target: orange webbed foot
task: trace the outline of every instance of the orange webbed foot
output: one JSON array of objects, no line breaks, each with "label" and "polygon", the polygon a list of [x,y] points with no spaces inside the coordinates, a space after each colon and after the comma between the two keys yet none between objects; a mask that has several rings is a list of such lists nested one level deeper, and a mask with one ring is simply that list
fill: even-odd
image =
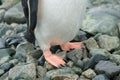
[{"label": "orange webbed foot", "polygon": [[62,50],[67,51],[69,51],[71,49],[80,49],[83,43],[81,42],[69,42],[67,43],[66,43],[62,45],[61,46]]},{"label": "orange webbed foot", "polygon": [[63,67],[65,64],[64,60],[60,57],[56,55],[52,54],[50,50],[46,50],[44,51],[43,51],[46,61],[47,61],[54,66],[58,68],[59,67],[62,65]]}]

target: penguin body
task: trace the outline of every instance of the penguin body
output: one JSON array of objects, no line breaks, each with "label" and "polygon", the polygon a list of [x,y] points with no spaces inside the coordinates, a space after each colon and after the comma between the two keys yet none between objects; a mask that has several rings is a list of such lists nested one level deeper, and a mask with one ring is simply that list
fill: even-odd
[{"label": "penguin body", "polygon": [[48,62],[56,67],[58,67],[65,64],[64,60],[62,58],[51,53],[50,48],[53,45],[60,45],[62,49],[66,51],[72,49],[81,48],[79,47],[83,44],[80,42],[72,43],[68,42],[71,41],[75,36],[80,28],[81,25],[84,17],[85,16],[86,4],[86,0],[34,0],[22,0],[22,3],[25,15],[27,22],[28,27],[27,30],[26,36],[28,41],[32,42],[31,38],[36,39],[38,43],[38,44],[42,50],[45,58]]},{"label": "penguin body", "polygon": [[[83,0],[42,0],[42,1],[38,1],[38,5],[37,24],[35,30],[35,35],[39,45],[43,51],[44,50],[50,48],[51,45],[61,45],[72,40],[75,36],[80,28],[81,25],[84,17],[85,15],[85,1]],[[42,6],[41,4],[40,6],[41,2],[43,3]]]}]

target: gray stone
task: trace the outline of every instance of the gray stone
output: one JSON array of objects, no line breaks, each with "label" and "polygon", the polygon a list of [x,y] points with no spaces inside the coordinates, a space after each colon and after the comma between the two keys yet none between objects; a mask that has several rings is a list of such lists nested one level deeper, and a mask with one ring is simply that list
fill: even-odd
[{"label": "gray stone", "polygon": [[81,77],[77,80],[91,80],[83,76],[79,76]]},{"label": "gray stone", "polygon": [[1,38],[0,39],[0,48],[4,48],[5,46],[5,40]]},{"label": "gray stone", "polygon": [[15,58],[21,61],[25,61],[26,58],[28,54],[32,51],[34,51],[34,49],[33,45],[27,42],[22,42],[24,43],[19,44],[16,49],[16,53],[14,57]]},{"label": "gray stone", "polygon": [[63,52],[59,52],[55,55],[59,56],[65,60],[66,60],[67,55],[66,51],[61,51]]},{"label": "gray stone", "polygon": [[120,73],[119,75],[115,77],[115,80],[120,80]]},{"label": "gray stone", "polygon": [[44,65],[44,67],[48,70],[53,70],[54,68],[55,67],[46,61]]},{"label": "gray stone", "polygon": [[78,60],[75,64],[77,66],[81,68],[85,67],[84,66],[84,65],[82,60]]},{"label": "gray stone", "polygon": [[12,7],[20,1],[21,0],[1,0],[3,4],[0,6],[0,10],[1,8],[7,10]]},{"label": "gray stone", "polygon": [[4,70],[0,69],[0,77],[3,73],[4,75]]},{"label": "gray stone", "polygon": [[37,66],[37,74],[39,78],[42,77],[44,77],[47,71],[45,67],[44,69],[42,66]]},{"label": "gray stone", "polygon": [[72,61],[76,63],[78,60],[83,58],[83,54],[84,54],[82,51],[82,49],[77,49],[73,50],[68,53],[67,52],[67,57],[72,60]]},{"label": "gray stone", "polygon": [[5,71],[7,71],[14,66],[13,65],[12,63],[4,63],[0,66],[0,70],[1,69]]},{"label": "gray stone", "polygon": [[93,38],[89,38],[88,40],[84,41],[85,44],[88,50],[95,48],[99,48],[99,47],[95,39]]},{"label": "gray stone", "polygon": [[11,60],[8,62],[14,65],[18,64],[19,60],[18,62],[18,59],[15,59]]},{"label": "gray stone", "polygon": [[93,56],[97,54],[105,56],[107,58],[111,57],[110,56],[110,53],[105,49],[99,49],[101,48],[97,49],[99,48],[95,48],[90,50],[90,55]]},{"label": "gray stone", "polygon": [[115,54],[116,54],[120,55],[120,50],[119,49],[114,52],[112,53]]},{"label": "gray stone", "polygon": [[9,60],[11,56],[9,55],[10,53],[9,54],[9,49],[0,49],[0,65],[4,63]]},{"label": "gray stone", "polygon": [[114,36],[103,35],[102,34],[99,38],[98,42],[101,48],[103,48],[109,51],[110,51],[119,47],[120,43],[119,45],[119,38]]},{"label": "gray stone", "polygon": [[26,74],[31,77],[34,78],[36,75],[36,68],[34,63],[32,63],[30,64],[18,66],[16,66],[11,69],[10,68],[9,74],[9,78],[11,79],[15,79],[13,78],[17,77],[22,74]]},{"label": "gray stone", "polygon": [[[98,33],[109,34],[107,35],[118,36],[119,34],[117,25],[117,21],[119,20],[117,16],[114,16],[114,13],[111,12],[113,11],[112,9],[110,13],[108,8],[107,10],[106,8],[106,11],[101,11],[101,9],[104,10],[102,9],[106,7],[101,7],[101,6],[97,8],[94,8],[90,9],[87,13],[86,18],[81,29],[84,31],[88,32],[89,33],[95,35]],[[109,25],[109,29],[108,27]]]},{"label": "gray stone", "polygon": [[70,67],[73,67],[74,63],[73,61],[70,61],[66,64]]},{"label": "gray stone", "polygon": [[0,80],[9,80],[8,77],[8,72],[4,73],[0,78]]},{"label": "gray stone", "polygon": [[86,70],[90,68],[92,68],[93,69],[98,62],[102,60],[106,60],[108,59],[104,56],[100,54],[95,54],[97,55],[92,56],[88,64],[84,66],[84,70]]},{"label": "gray stone", "polygon": [[60,75],[55,75],[51,77],[51,80],[78,80],[78,75],[74,74],[62,74]]},{"label": "gray stone", "polygon": [[24,32],[27,28],[27,25],[25,24],[19,24],[18,26],[14,27],[15,34],[16,33],[20,33]]},{"label": "gray stone", "polygon": [[72,68],[75,72],[77,74],[81,74],[82,73],[82,69],[80,67],[74,66]]},{"label": "gray stone", "polygon": [[26,55],[26,63],[34,63],[36,60],[30,55]]},{"label": "gray stone", "polygon": [[92,4],[97,5],[99,5],[105,3],[109,3],[114,4],[118,3],[119,0],[90,0]]},{"label": "gray stone", "polygon": [[0,9],[0,21],[3,20],[5,12],[6,12],[5,9]]},{"label": "gray stone", "polygon": [[7,56],[3,56],[5,57],[0,58],[0,65],[8,61],[9,61],[10,57],[9,55]]},{"label": "gray stone", "polygon": [[13,79],[11,80],[35,80],[35,78],[33,78],[27,74],[23,73],[21,73],[21,74]]},{"label": "gray stone", "polygon": [[70,68],[65,68],[61,69],[51,70],[46,73],[46,77],[50,78],[55,75],[60,74],[75,74],[74,70],[73,70]]},{"label": "gray stone", "polygon": [[90,69],[87,70],[82,73],[82,76],[84,76],[89,79],[91,79],[95,77],[96,76],[96,72],[95,74],[94,70]]},{"label": "gray stone", "polygon": [[32,56],[34,59],[39,59],[43,54],[42,50],[32,50],[34,51],[30,51],[28,55]]},{"label": "gray stone", "polygon": [[[3,25],[3,26],[0,30],[0,37],[4,36],[5,35],[9,35],[14,34],[14,28],[9,25]],[[9,34],[11,33],[7,34],[9,30],[9,33],[11,31],[12,32],[13,30],[13,33]]]},{"label": "gray stone", "polygon": [[109,79],[104,75],[97,75],[96,77],[91,80],[111,80]]},{"label": "gray stone", "polygon": [[109,61],[101,61],[96,65],[95,69],[98,74],[106,74],[107,76],[112,77],[120,73],[120,66],[117,66],[116,64]]},{"label": "gray stone", "polygon": [[114,54],[112,54],[110,58],[110,60],[118,64],[119,66],[120,64],[120,55]]},{"label": "gray stone", "polygon": [[87,40],[86,33],[82,31],[79,31],[76,36],[73,40],[76,41],[82,41]]},{"label": "gray stone", "polygon": [[19,3],[17,4],[6,12],[4,18],[7,23],[14,23],[12,22],[20,23],[24,23],[25,21],[25,19],[23,11],[21,4],[22,3]]}]

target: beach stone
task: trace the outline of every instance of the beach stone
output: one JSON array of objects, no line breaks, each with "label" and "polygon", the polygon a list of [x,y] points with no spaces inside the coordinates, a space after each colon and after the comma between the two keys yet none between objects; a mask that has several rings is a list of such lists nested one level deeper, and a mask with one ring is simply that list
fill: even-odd
[{"label": "beach stone", "polygon": [[115,36],[102,35],[99,37],[99,41],[98,42],[101,48],[105,49],[109,51],[110,51],[119,47],[120,43],[119,45],[119,38]]},{"label": "beach stone", "polygon": [[101,61],[96,65],[95,69],[98,74],[105,74],[110,77],[116,76],[116,75],[120,73],[120,66],[117,66],[116,63],[115,63],[108,61]]},{"label": "beach stone", "polygon": [[22,6],[21,3],[19,3],[17,4],[8,10],[5,14],[4,18],[6,22],[10,24],[11,23],[15,22],[16,23],[25,23],[25,19]]},{"label": "beach stone", "polygon": [[81,74],[84,76],[89,79],[91,79],[95,77],[96,75],[97,74],[93,71],[95,70],[89,69],[85,71]]},{"label": "beach stone", "polygon": [[18,76],[22,74],[27,74],[29,76],[34,78],[36,75],[36,68],[34,63],[32,63],[30,64],[18,66],[16,66],[11,69],[10,68],[9,74],[9,78],[12,79],[13,79]]}]

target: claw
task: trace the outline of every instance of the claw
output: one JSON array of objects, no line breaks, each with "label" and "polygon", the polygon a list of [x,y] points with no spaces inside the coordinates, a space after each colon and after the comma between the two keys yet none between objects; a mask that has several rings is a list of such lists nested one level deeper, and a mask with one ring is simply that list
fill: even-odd
[{"label": "claw", "polygon": [[62,65],[66,65],[65,64],[64,60],[60,57],[51,53],[50,50],[45,50],[47,51],[43,51],[45,58],[49,63],[58,68],[59,67]]}]

